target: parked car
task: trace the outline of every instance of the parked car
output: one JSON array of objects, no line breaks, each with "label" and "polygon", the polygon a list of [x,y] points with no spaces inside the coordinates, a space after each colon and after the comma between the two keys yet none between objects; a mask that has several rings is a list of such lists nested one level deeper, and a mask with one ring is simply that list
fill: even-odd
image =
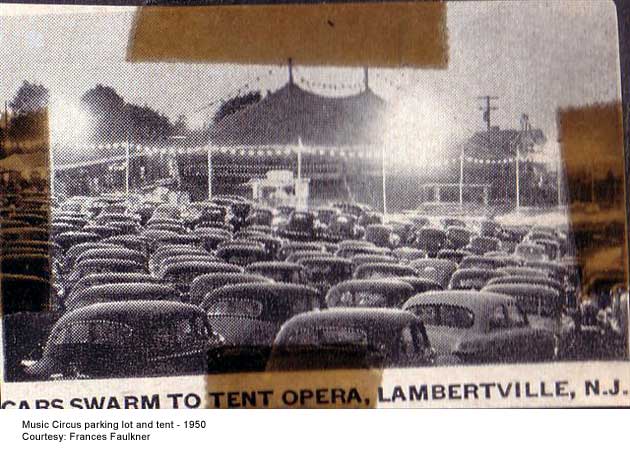
[{"label": "parked car", "polygon": [[414,268],[417,272],[417,276],[430,279],[436,281],[445,290],[448,286],[453,273],[457,270],[457,263],[451,260],[445,259],[418,259],[410,263],[410,266]]},{"label": "parked car", "polygon": [[304,313],[294,317],[284,324],[274,341],[270,357],[266,367],[267,371],[315,370],[319,369],[397,368],[433,365],[435,353],[431,347],[423,325],[413,314],[393,309],[338,308],[330,310]]},{"label": "parked car", "polygon": [[302,259],[298,262],[304,267],[305,282],[310,286],[318,290],[323,297],[329,289],[331,287],[352,277],[353,268],[350,261],[342,258],[331,256],[319,256]]},{"label": "parked car", "polygon": [[497,284],[484,287],[483,291],[503,294],[511,296],[526,315],[529,323],[533,328],[541,328],[553,334],[555,340],[554,345],[554,358],[563,358],[571,356],[575,352],[576,338],[576,327],[573,319],[567,313],[562,295],[556,290],[540,284],[521,284]]},{"label": "parked car", "polygon": [[109,284],[122,283],[126,284],[133,283],[159,283],[160,279],[148,274],[142,273],[114,272],[108,272],[104,273],[88,274],[77,281],[74,285],[71,290],[65,292],[65,302],[71,302],[78,293],[90,287],[95,286]]},{"label": "parked car", "polygon": [[531,327],[526,316],[514,299],[508,296],[489,292],[453,291],[421,293],[408,300],[402,309],[414,313],[425,325],[428,337],[444,363],[452,364],[510,363],[549,360],[554,358],[554,341],[553,333]]},{"label": "parked car", "polygon": [[243,272],[243,268],[237,265],[225,263],[198,261],[185,261],[169,265],[162,271],[161,276],[162,280],[175,286],[182,297],[186,298],[191,284],[195,278],[204,274],[215,273],[234,272],[239,273]]},{"label": "parked car", "polygon": [[447,235],[445,231],[441,229],[428,227],[423,227],[416,231],[416,237],[414,243],[413,242],[414,247],[425,251],[429,257],[435,257],[439,251],[445,247],[447,243]]},{"label": "parked car", "polygon": [[218,246],[216,253],[217,256],[229,263],[241,266],[245,266],[255,262],[265,261],[269,261],[269,255],[262,244],[258,243],[234,242],[229,242]]},{"label": "parked car", "polygon": [[321,309],[322,304],[317,291],[307,286],[292,284],[261,282],[263,283],[234,284],[220,288],[206,295],[201,306],[207,313],[210,325],[225,339],[221,354],[221,371],[251,371],[264,369],[274,339],[282,324],[293,316],[302,312]]},{"label": "parked car", "polygon": [[517,245],[515,249],[514,255],[519,258],[523,259],[525,261],[543,261],[547,259],[546,253],[543,247],[535,243],[524,242]]},{"label": "parked car", "polygon": [[505,263],[502,259],[485,256],[472,255],[463,258],[458,267],[459,269],[470,268],[493,270],[499,269],[505,266]]},{"label": "parked car", "polygon": [[100,303],[74,310],[63,315],[53,327],[40,358],[22,361],[25,374],[32,379],[75,379],[162,376],[193,374],[204,374],[213,363],[213,351],[221,342],[220,337],[211,330],[205,312],[197,307],[177,302],[153,301],[133,301],[129,302]]},{"label": "parked car", "polygon": [[391,226],[380,224],[370,224],[365,227],[365,240],[372,243],[378,247],[393,248],[397,247],[400,242],[400,237],[393,233]]},{"label": "parked car", "polygon": [[483,255],[488,252],[501,250],[501,240],[495,237],[481,236],[471,237],[470,243],[463,248],[475,255]]},{"label": "parked car", "polygon": [[358,279],[376,279],[392,277],[413,276],[417,276],[417,271],[412,267],[408,265],[403,265],[395,263],[366,263],[356,268],[353,274],[353,278]]},{"label": "parked car", "polygon": [[105,303],[123,301],[137,301],[141,300],[146,301],[152,300],[171,301],[179,301],[180,298],[178,293],[172,286],[155,283],[143,283],[135,282],[133,283],[115,283],[96,285],[85,288],[75,294],[65,302],[65,309],[68,311],[84,307],[98,303]]},{"label": "parked car", "polygon": [[276,261],[270,262],[258,262],[250,264],[245,267],[245,272],[260,275],[271,279],[278,282],[299,284],[304,283],[305,279],[302,264]]},{"label": "parked car", "polygon": [[447,246],[454,250],[460,249],[468,245],[474,233],[473,231],[464,227],[460,226],[450,226],[446,228]]},{"label": "parked car", "polygon": [[330,308],[350,308],[354,307],[361,308],[400,308],[405,301],[416,293],[411,285],[399,279],[373,280],[361,280],[354,279],[342,282],[332,287],[328,292],[326,296],[326,305]]},{"label": "parked car", "polygon": [[481,290],[489,280],[504,275],[500,272],[486,269],[470,268],[463,269],[457,269],[453,274],[450,281],[449,289],[456,290]]},{"label": "parked car", "polygon": [[256,274],[233,272],[215,272],[217,273],[204,274],[199,276],[194,279],[190,287],[189,293],[190,299],[190,303],[200,305],[206,295],[219,288],[229,285],[249,283],[273,283],[272,279]]}]

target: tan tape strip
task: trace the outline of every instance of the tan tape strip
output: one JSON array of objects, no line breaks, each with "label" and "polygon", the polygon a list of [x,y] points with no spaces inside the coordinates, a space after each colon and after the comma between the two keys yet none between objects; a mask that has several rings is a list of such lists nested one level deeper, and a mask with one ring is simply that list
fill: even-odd
[{"label": "tan tape strip", "polygon": [[[592,247],[583,248],[578,254],[584,271],[583,286],[605,273],[612,278],[615,271],[628,285],[628,253],[626,241],[627,232],[625,203],[627,198],[626,194],[622,112],[621,103],[611,103],[561,109],[558,113],[558,130],[562,157],[566,173],[567,187],[570,199],[570,221],[579,239],[592,241]],[[589,202],[591,177],[595,178],[595,202]],[[601,186],[607,186],[610,193],[614,192],[614,201],[611,194],[604,196]],[[616,189],[611,186],[613,181],[617,183]],[[584,205],[574,205],[580,201]]]},{"label": "tan tape strip", "polygon": [[303,65],[377,66],[388,67],[408,66],[430,68],[446,68],[448,63],[448,44],[446,24],[446,4],[439,2],[397,2],[393,3],[287,5],[176,7],[141,7],[136,14],[135,24],[131,32],[127,57],[129,61],[214,62],[231,62],[249,64],[280,64],[291,58]]}]

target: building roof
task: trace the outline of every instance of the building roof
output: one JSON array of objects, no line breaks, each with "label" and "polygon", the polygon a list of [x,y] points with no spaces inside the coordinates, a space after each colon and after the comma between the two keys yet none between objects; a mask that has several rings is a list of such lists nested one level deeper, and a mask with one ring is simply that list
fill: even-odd
[{"label": "building roof", "polygon": [[369,88],[356,95],[334,98],[316,94],[305,90],[294,83],[289,82],[278,90],[269,94],[260,101],[224,118],[212,128],[211,136],[214,142],[221,145],[297,145],[300,137],[304,145],[325,146],[336,146],[367,145],[380,143],[379,127],[386,107],[385,101],[372,92]]}]

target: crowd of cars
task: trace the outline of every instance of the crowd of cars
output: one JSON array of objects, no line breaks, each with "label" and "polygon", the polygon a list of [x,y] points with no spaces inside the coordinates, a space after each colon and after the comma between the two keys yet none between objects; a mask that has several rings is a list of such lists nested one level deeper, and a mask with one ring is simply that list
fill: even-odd
[{"label": "crowd of cars", "polygon": [[[607,357],[603,349],[624,349],[627,344],[627,310],[616,317],[615,327],[597,305],[583,308],[580,294],[580,271],[567,229],[538,226],[507,227],[494,220],[428,216],[413,212],[387,217],[363,205],[341,202],[312,210],[264,207],[238,196],[218,196],[209,201],[181,205],[126,199],[117,196],[75,197],[51,205],[46,197],[6,196],[2,205],[2,277],[5,330],[5,355],[9,356],[6,373],[15,379],[86,378],[297,369],[391,367],[527,362]],[[619,291],[617,302],[627,302],[627,291]],[[27,318],[6,322],[10,316]]]}]

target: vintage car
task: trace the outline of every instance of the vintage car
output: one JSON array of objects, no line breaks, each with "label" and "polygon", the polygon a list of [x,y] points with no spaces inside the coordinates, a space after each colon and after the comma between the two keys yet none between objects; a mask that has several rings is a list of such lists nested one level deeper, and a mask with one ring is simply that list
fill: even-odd
[{"label": "vintage car", "polygon": [[466,222],[463,220],[458,218],[452,217],[448,217],[441,219],[440,223],[444,228],[448,229],[449,227],[453,227],[466,228]]},{"label": "vintage car", "polygon": [[241,266],[245,266],[256,262],[265,261],[269,261],[270,257],[263,244],[252,242],[228,242],[217,246],[216,255],[227,262]]},{"label": "vintage car", "polygon": [[320,243],[316,242],[292,241],[287,241],[282,245],[277,254],[277,258],[280,260],[286,260],[293,252],[300,251],[311,251],[324,253],[326,250],[324,245]]},{"label": "vintage car", "polygon": [[337,202],[332,204],[333,207],[339,209],[342,213],[351,215],[358,219],[363,215],[366,211],[365,207],[359,204],[344,202]]},{"label": "vintage car", "polygon": [[387,255],[375,254],[361,254],[353,256],[350,260],[352,263],[354,269],[364,264],[371,263],[392,263],[397,264],[399,260],[395,257]]},{"label": "vintage car", "polygon": [[169,265],[161,272],[161,280],[168,282],[175,286],[183,299],[188,294],[191,283],[195,278],[204,274],[215,273],[221,273],[234,272],[239,273],[243,272],[243,268],[237,265],[226,263],[199,261],[185,261]]},{"label": "vintage car", "polygon": [[338,308],[330,310],[311,312],[300,314],[287,321],[276,336],[266,368],[267,371],[313,370],[326,369],[396,368],[428,366],[434,364],[435,352],[431,347],[423,325],[413,314],[395,309],[375,308]]},{"label": "vintage car", "polygon": [[489,219],[485,219],[480,222],[479,231],[480,236],[492,238],[499,238],[502,233],[502,226],[497,222],[493,220]]},{"label": "vintage car", "polygon": [[567,268],[563,265],[559,263],[552,261],[527,261],[524,266],[535,269],[544,273],[548,276],[564,284],[568,283],[567,282]]},{"label": "vintage car", "polygon": [[457,263],[451,260],[445,259],[419,259],[409,263],[417,272],[417,277],[427,278],[435,281],[445,289],[447,288],[453,273],[457,270]]},{"label": "vintage car", "polygon": [[200,305],[207,294],[219,288],[229,285],[249,283],[273,283],[272,279],[256,274],[232,272],[226,273],[219,272],[201,275],[195,278],[191,284],[189,293],[190,299],[190,303]]},{"label": "vintage car", "polygon": [[409,247],[398,247],[392,251],[392,255],[398,259],[404,262],[410,262],[414,260],[419,259],[427,258],[426,252],[420,249]]},{"label": "vintage car", "polygon": [[310,287],[292,284],[261,282],[263,283],[235,284],[219,288],[205,296],[201,306],[207,313],[212,329],[218,332],[225,340],[221,356],[221,371],[244,371],[263,370],[275,336],[283,323],[293,316],[302,312],[320,309],[322,305],[318,292]]},{"label": "vintage car", "polygon": [[248,242],[253,243],[262,244],[266,252],[267,256],[267,260],[275,260],[278,252],[282,245],[282,239],[268,234],[257,232],[259,233],[251,233],[243,237],[237,239],[233,242]]},{"label": "vintage car", "polygon": [[403,276],[396,278],[390,278],[393,280],[399,280],[403,281],[407,283],[414,289],[414,293],[416,294],[434,290],[439,291],[444,289],[437,281],[430,279],[421,277],[411,276]]},{"label": "vintage car", "polygon": [[156,272],[164,260],[173,256],[196,255],[210,255],[210,253],[200,247],[194,247],[186,245],[179,245],[175,244],[173,245],[166,245],[161,247],[152,254],[149,260],[148,264],[150,272]]},{"label": "vintage car", "polygon": [[378,247],[394,248],[397,247],[400,242],[400,237],[393,233],[391,226],[380,224],[370,224],[365,227],[365,240],[372,243]]},{"label": "vintage car", "polygon": [[514,252],[515,257],[517,257],[525,261],[543,261],[547,259],[547,255],[543,247],[535,243],[524,242],[517,245]]},{"label": "vintage car", "polygon": [[304,267],[304,276],[306,284],[316,289],[323,295],[328,291],[330,287],[351,278],[353,270],[351,262],[345,259],[328,255],[321,256],[304,258],[298,262]]},{"label": "vintage car", "polygon": [[366,255],[370,254],[375,255],[387,255],[390,253],[389,249],[382,247],[378,247],[367,241],[356,241],[344,240],[339,243],[339,247],[335,253],[336,256],[349,259],[357,255]]},{"label": "vintage car", "polygon": [[200,223],[205,222],[219,223],[221,224],[225,223],[227,213],[227,209],[223,206],[219,206],[210,202],[205,201],[201,202],[190,203],[182,215],[182,219],[185,225],[190,228],[196,228]]},{"label": "vintage car", "polygon": [[336,256],[327,252],[313,251],[308,250],[306,251],[298,250],[300,251],[295,251],[290,254],[284,261],[292,263],[299,263],[305,259],[326,257],[331,258],[336,258]]},{"label": "vintage car", "polygon": [[78,256],[75,261],[75,265],[79,264],[83,261],[87,260],[104,259],[117,259],[133,261],[144,266],[147,264],[147,259],[143,253],[122,247],[119,246],[114,248],[109,247],[101,248],[93,248],[85,251]]},{"label": "vintage car", "polygon": [[500,272],[486,269],[472,268],[458,269],[452,275],[449,285],[449,289],[456,290],[481,290],[489,280],[504,275]]},{"label": "vintage car", "polygon": [[467,292],[443,291],[441,292],[429,292],[417,295],[407,301],[403,309],[413,313],[424,323],[429,339],[445,363],[455,364],[508,363],[540,361],[554,359],[555,340],[553,334],[545,330],[534,328],[528,323],[527,317],[514,299],[508,296],[487,292]]},{"label": "vintage car", "polygon": [[65,302],[73,301],[73,298],[80,292],[90,287],[107,284],[123,283],[127,284],[132,283],[157,283],[161,282],[159,279],[149,274],[141,273],[113,272],[108,272],[106,273],[89,274],[79,280],[73,286],[71,290],[65,292]]},{"label": "vintage car", "polygon": [[157,207],[156,207],[152,215],[151,219],[160,218],[181,219],[181,212],[179,207],[175,205],[171,204],[161,204]]},{"label": "vintage car", "polygon": [[68,280],[75,282],[85,276],[90,274],[99,273],[114,273],[118,272],[135,273],[147,273],[148,269],[145,262],[139,262],[134,260],[123,258],[87,258],[75,263],[74,267],[67,277]]},{"label": "vintage car", "polygon": [[462,261],[463,258],[472,255],[472,253],[461,249],[442,249],[437,253],[436,258],[438,259],[451,260],[458,264]]},{"label": "vintage car", "polygon": [[314,241],[318,239],[322,233],[322,229],[317,222],[313,212],[296,210],[291,215],[285,224],[279,226],[278,231],[278,235],[283,238],[296,241]]},{"label": "vintage car", "polygon": [[152,271],[152,274],[156,275],[157,277],[161,277],[163,273],[167,270],[169,266],[175,265],[184,262],[200,262],[219,263],[223,263],[223,260],[213,255],[207,253],[205,254],[188,254],[172,256],[167,257],[162,259],[159,265],[155,265],[155,271]]},{"label": "vintage car", "polygon": [[263,225],[271,227],[273,223],[275,217],[275,213],[273,209],[269,208],[260,207],[256,207],[251,210],[245,221],[245,226],[258,225]]},{"label": "vintage car", "polygon": [[450,226],[446,228],[447,247],[455,250],[460,249],[468,245],[470,241],[474,234],[475,233],[471,230],[461,226]]},{"label": "vintage car", "polygon": [[214,360],[213,352],[221,343],[221,338],[211,330],[205,312],[196,306],[176,302],[158,301],[130,301],[128,302],[100,303],[74,310],[63,315],[54,326],[39,359],[23,360],[22,366],[26,376],[35,380],[163,376],[205,373]]},{"label": "vintage car", "polygon": [[505,264],[502,259],[484,256],[472,255],[463,258],[458,267],[459,269],[472,268],[485,269],[489,270],[493,270],[501,268],[505,266]]},{"label": "vintage car", "polygon": [[149,245],[147,240],[137,235],[123,235],[119,236],[115,236],[103,239],[101,242],[109,244],[114,244],[122,246],[134,250],[144,253],[148,253],[148,247]]},{"label": "vintage car", "polygon": [[78,244],[88,242],[96,242],[102,240],[102,239],[98,234],[90,232],[80,231],[68,231],[70,232],[61,233],[55,236],[52,240],[60,246],[61,246],[64,251],[66,251],[71,247]]},{"label": "vintage car", "polygon": [[329,241],[353,240],[362,238],[365,234],[365,229],[357,223],[358,219],[354,216],[346,213],[342,213],[332,218],[332,219],[325,229],[323,237]]},{"label": "vintage car", "polygon": [[176,290],[172,286],[155,283],[144,283],[135,282],[131,283],[112,283],[92,286],[83,289],[74,295],[65,302],[65,309],[68,311],[98,303],[125,301],[153,300],[174,301],[179,301],[180,297]]},{"label": "vintage car", "polygon": [[304,283],[305,280],[303,272],[303,268],[302,264],[277,261],[272,261],[270,262],[258,262],[247,265],[245,268],[245,273],[257,274],[271,279],[277,282],[299,284]]},{"label": "vintage car", "polygon": [[564,294],[565,288],[560,282],[545,276],[535,276],[513,275],[506,275],[508,276],[499,277],[489,280],[486,286],[505,284],[516,284],[537,285],[541,285],[556,290],[559,294]]},{"label": "vintage car", "polygon": [[369,280],[361,280],[354,279],[342,282],[332,287],[328,292],[326,296],[326,304],[328,308],[400,308],[405,301],[415,294],[413,287],[409,284],[399,279]]},{"label": "vintage car", "polygon": [[534,328],[540,328],[552,333],[555,339],[554,348],[554,358],[561,358],[570,357],[575,350],[576,336],[576,327],[574,321],[567,313],[561,293],[553,289],[540,284],[497,284],[484,287],[481,292],[492,292],[511,296],[522,311],[526,314],[529,324]]},{"label": "vintage car", "polygon": [[501,250],[501,241],[497,237],[481,236],[476,236],[471,238],[470,243],[463,249],[477,255],[483,255],[488,252]]},{"label": "vintage car", "polygon": [[353,278],[358,279],[377,279],[394,277],[413,276],[417,276],[417,270],[408,265],[403,265],[396,263],[367,263],[357,267],[353,273]]},{"label": "vintage car", "polygon": [[197,227],[193,230],[193,234],[197,235],[200,238],[202,247],[209,251],[214,250],[221,244],[228,242],[232,240],[232,233],[226,230],[221,229],[217,228],[203,227]]},{"label": "vintage car", "polygon": [[416,231],[416,236],[413,245],[414,247],[425,251],[429,257],[435,257],[439,251],[445,247],[447,243],[447,235],[445,231],[439,228],[423,227]]},{"label": "vintage car", "polygon": [[337,208],[331,207],[324,207],[318,208],[315,212],[316,218],[319,223],[328,227],[337,217],[341,215],[341,211]]}]

